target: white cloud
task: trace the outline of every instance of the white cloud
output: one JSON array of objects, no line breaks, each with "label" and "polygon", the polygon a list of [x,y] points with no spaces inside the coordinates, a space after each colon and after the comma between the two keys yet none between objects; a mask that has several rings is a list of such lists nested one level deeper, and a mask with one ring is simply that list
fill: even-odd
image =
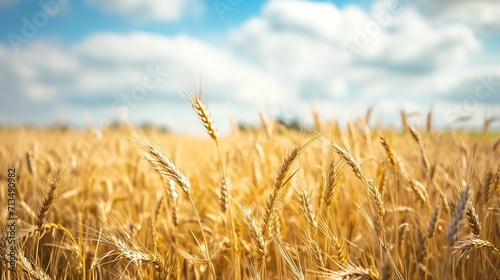
[{"label": "white cloud", "polygon": [[480,0],[476,1],[464,0],[443,0],[439,1],[429,0],[418,0],[414,2],[423,7],[425,11],[444,20],[455,20],[462,21],[478,28],[486,30],[500,31],[500,2],[496,0]]},{"label": "white cloud", "polygon": [[203,10],[203,6],[201,0],[167,0],[169,1],[161,0],[86,0],[89,4],[98,6],[105,11],[124,15],[133,18],[144,20],[169,21],[172,22],[181,20],[185,15],[192,14],[198,14]]},{"label": "white cloud", "polygon": [[[72,121],[83,122],[83,112],[88,111],[95,121],[105,118],[120,118],[122,111],[116,105],[127,106],[130,112],[129,116],[148,117],[152,120],[163,117],[149,107],[164,107],[163,112],[177,111],[181,103],[186,112],[192,113],[190,108],[178,94],[183,83],[191,90],[190,72],[194,77],[194,81],[198,87],[198,73],[202,76],[209,103],[213,100],[215,105],[229,103],[238,108],[244,107],[253,109],[256,115],[258,109],[285,99],[293,89],[281,83],[261,69],[249,64],[238,60],[230,53],[199,40],[184,36],[169,37],[140,32],[123,35],[110,33],[95,34],[67,49],[48,41],[38,40],[15,56],[6,46],[0,45],[0,60],[5,62],[3,69],[6,85],[13,87],[9,92],[18,98],[27,101],[23,106],[62,106],[65,102]],[[131,96],[135,88],[143,86],[145,77],[150,76],[147,84],[155,84],[155,75],[160,79],[156,86],[146,91],[147,99],[135,102]],[[182,129],[186,127],[185,119],[170,124],[173,128]],[[8,96],[2,96],[4,107],[16,101]],[[227,123],[227,119],[222,119],[220,123]]]},{"label": "white cloud", "polygon": [[[175,76],[183,76],[182,71],[201,71],[205,85],[223,89],[229,92],[214,92],[209,95],[215,98],[225,97],[238,102],[264,102],[267,98],[259,94],[266,91],[273,91],[277,97],[285,94],[280,85],[264,72],[254,66],[237,60],[231,53],[196,39],[184,36],[167,37],[159,35],[144,33],[133,33],[128,35],[102,34],[92,36],[77,45],[73,50],[74,55],[80,59],[82,66],[86,70],[83,74],[93,75],[100,72],[106,77],[106,68],[98,64],[105,64],[121,71],[134,71],[139,75],[135,78],[140,78],[146,67],[160,65],[165,71],[169,71]],[[92,83],[94,87],[105,87],[110,83],[105,81]],[[134,78],[127,81],[119,81],[123,84],[133,83]],[[163,89],[170,89],[179,87],[174,85]]]},{"label": "white cloud", "polygon": [[[0,103],[7,110],[0,110],[0,121],[14,114],[18,105],[27,113],[19,120],[37,119],[36,114],[42,114],[53,120],[64,116],[71,122],[83,122],[83,112],[88,112],[94,121],[121,116],[123,106],[129,107],[129,117],[137,123],[146,120],[159,124],[165,123],[175,130],[203,131],[188,105],[183,102],[178,93],[182,83],[191,86],[190,74],[197,86],[201,75],[211,111],[221,131],[227,131],[229,115],[246,122],[258,120],[257,110],[263,110],[271,117],[289,114],[308,118],[311,104],[317,108],[322,116],[339,118],[343,122],[363,114],[368,106],[375,105],[374,119],[381,119],[392,124],[399,124],[400,109],[426,111],[432,101],[439,113],[460,106],[481,121],[485,109],[492,110],[499,107],[500,85],[496,86],[487,99],[477,100],[477,107],[466,107],[482,77],[491,77],[500,82],[500,65],[491,62],[489,67],[478,65],[472,67],[471,58],[482,48],[482,44],[470,26],[462,22],[434,23],[413,6],[404,7],[394,14],[381,4],[369,12],[351,5],[340,9],[332,4],[302,1],[269,1],[260,13],[236,27],[230,33],[218,37],[225,48],[218,47],[213,43],[183,35],[167,36],[142,32],[125,34],[111,33],[93,34],[67,48],[47,40],[35,40],[18,54],[14,54],[5,44],[0,44],[0,83],[11,96],[0,94]],[[130,96],[155,74],[159,84],[146,92],[144,100],[130,103]],[[356,50],[348,60],[341,49],[346,43],[355,46]],[[374,13],[386,8],[386,24],[379,23]],[[449,125],[449,120],[444,116],[436,119],[436,125]]]},{"label": "white cloud", "polygon": [[59,45],[53,42],[47,41],[34,41],[28,48],[19,53],[13,53],[12,49],[7,46],[0,48],[0,59],[2,62],[4,71],[7,78],[4,85],[7,85],[7,92],[35,100],[43,101],[55,97],[60,94],[66,85],[67,79],[74,73],[76,65],[74,58],[66,54],[62,53]]},{"label": "white cloud", "polygon": [[[371,14],[355,7],[349,7],[339,10],[333,4],[301,1],[271,1],[264,9],[260,16],[253,18],[231,33],[230,39],[236,52],[248,57],[253,61],[278,76],[286,76],[298,86],[302,83],[310,84],[312,82],[332,97],[353,87],[363,96],[391,94],[395,92],[406,92],[419,95],[428,93],[445,92],[456,83],[456,77],[453,72],[466,64],[469,56],[480,48],[480,43],[470,28],[464,24],[456,23],[435,27],[413,8],[407,7],[398,14],[390,15],[388,26],[381,26]],[[342,48],[346,43],[357,49],[350,57],[350,62],[345,58]],[[379,30],[374,36],[365,31],[377,23]],[[365,36],[366,45],[358,44],[356,39]],[[342,89],[332,87],[332,79],[338,85],[342,85]]]}]

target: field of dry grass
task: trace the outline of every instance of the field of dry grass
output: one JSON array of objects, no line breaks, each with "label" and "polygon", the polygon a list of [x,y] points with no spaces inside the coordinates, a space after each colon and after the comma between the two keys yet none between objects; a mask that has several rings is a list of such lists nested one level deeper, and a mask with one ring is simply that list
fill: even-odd
[{"label": "field of dry grass", "polygon": [[[500,142],[497,135],[475,136],[462,132],[444,133],[406,126],[403,131],[385,130],[376,126],[368,127],[361,118],[342,129],[339,124],[316,121],[316,132],[296,132],[263,119],[263,129],[237,131],[220,138],[203,104],[196,97],[186,96],[210,137],[201,139],[152,131],[139,131],[126,126],[122,130],[86,131],[48,131],[32,129],[4,129],[0,131],[1,225],[0,279],[500,279],[500,195]],[[10,231],[7,184],[9,168],[15,168],[15,239]],[[11,242],[15,243],[15,272],[10,272]]]}]

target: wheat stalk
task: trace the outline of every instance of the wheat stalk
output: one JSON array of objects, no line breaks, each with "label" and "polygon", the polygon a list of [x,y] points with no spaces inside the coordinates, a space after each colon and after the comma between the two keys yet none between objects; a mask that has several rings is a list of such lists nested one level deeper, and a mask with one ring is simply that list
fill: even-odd
[{"label": "wheat stalk", "polygon": [[249,209],[242,207],[238,213],[242,219],[249,231],[250,236],[256,244],[258,254],[258,258],[257,263],[258,271],[260,271],[264,264],[267,251],[267,246],[265,238],[263,234],[262,229],[257,223]]},{"label": "wheat stalk", "polygon": [[322,132],[323,130],[323,124],[319,116],[319,114],[317,110],[313,107],[312,107],[311,111],[314,123],[314,130],[318,132]]},{"label": "wheat stalk", "polygon": [[[417,262],[421,263],[422,265],[425,261],[426,263],[427,256],[428,246],[428,240],[426,235],[419,229],[417,231],[417,235],[419,242],[420,247],[417,253]],[[426,267],[428,265],[427,263]]]},{"label": "wheat stalk", "polygon": [[350,153],[341,147],[335,144],[331,144],[334,150],[349,167],[354,173],[358,179],[360,179],[367,189],[367,190],[371,197],[377,211],[379,219],[383,219],[385,212],[384,202],[379,190],[376,186],[375,181],[367,178],[358,162],[356,161]]},{"label": "wheat stalk", "polygon": [[174,180],[169,179],[169,185],[167,189],[167,194],[169,195],[171,203],[171,211],[172,211],[171,215],[173,225],[176,227],[178,226],[178,219],[177,215],[178,209],[178,194],[175,187],[175,184]]},{"label": "wheat stalk", "polygon": [[369,106],[366,112],[365,117],[365,122],[368,126],[369,125],[371,117],[373,112],[374,106]]},{"label": "wheat stalk", "polygon": [[458,239],[460,235],[460,231],[465,215],[470,196],[470,188],[468,185],[461,193],[459,202],[455,209],[451,220],[448,226],[448,229],[446,233],[445,238],[446,243],[450,246],[454,245]]},{"label": "wheat stalk", "polygon": [[63,171],[58,171],[52,180],[49,184],[49,189],[40,207],[39,208],[35,223],[36,227],[36,231],[41,231],[44,226],[46,222],[47,215],[51,205],[52,205],[55,200],[59,195],[58,191],[61,187],[60,180],[64,173]]},{"label": "wheat stalk", "polygon": [[265,131],[268,138],[271,139],[273,134],[273,129],[272,125],[268,120],[267,118],[262,111],[259,111],[259,115],[260,119]]},{"label": "wheat stalk", "polygon": [[460,258],[467,253],[473,249],[483,248],[492,250],[493,251],[498,254],[500,254],[498,250],[491,242],[477,238],[464,238],[466,239],[462,239],[456,244],[455,249],[456,251],[460,251]]},{"label": "wheat stalk", "polygon": [[426,176],[429,176],[430,172],[430,164],[426,154],[425,151],[423,142],[419,133],[414,127],[410,126],[409,125],[409,130],[414,140],[416,141],[419,146],[420,154],[421,154],[421,158],[424,174],[426,174]]},{"label": "wheat stalk", "polygon": [[[427,239],[430,241],[433,237],[435,233],[436,226],[439,214],[439,210],[440,210],[439,206],[435,206],[433,211],[431,215],[431,219],[430,220],[427,229]],[[427,246],[425,248],[425,255],[426,267],[428,267],[429,256],[430,246],[429,242],[427,242]],[[428,274],[428,270],[426,270],[425,273],[425,279],[427,280]]]},{"label": "wheat stalk", "polygon": [[[100,236],[100,242],[113,246],[118,250],[118,257],[114,260],[126,259],[130,263],[134,264],[136,267],[140,267],[144,263],[153,266],[158,273],[161,277],[165,277],[164,263],[162,257],[157,253],[155,254],[146,249],[147,248],[142,249],[135,245],[127,243],[121,236],[119,233],[111,230],[102,230],[101,228],[100,233],[103,236]],[[105,254],[108,255],[112,254],[112,252]]]},{"label": "wheat stalk", "polygon": [[439,208],[440,207],[436,206],[433,211],[428,225],[427,232],[427,237],[430,239],[434,236],[436,227],[437,221],[439,214]]},{"label": "wheat stalk", "polygon": [[357,119],[359,124],[361,125],[361,129],[363,133],[364,137],[365,138],[367,147],[370,147],[371,145],[371,137],[370,130],[367,124],[364,120],[363,118],[359,117]]},{"label": "wheat stalk", "polygon": [[343,280],[378,280],[379,276],[378,271],[371,269],[366,269],[358,266],[352,265],[350,265],[345,267],[343,271],[337,271],[329,273],[328,275],[330,278],[328,279]]},{"label": "wheat stalk", "polygon": [[408,223],[406,222],[406,218],[404,215],[400,225],[398,227],[398,246],[401,247],[401,245],[404,241],[406,237],[407,232],[409,232],[410,228]]},{"label": "wheat stalk", "polygon": [[146,151],[146,158],[151,164],[157,172],[168,179],[172,180],[178,184],[188,197],[192,208],[196,217],[202,236],[204,245],[198,244],[200,245],[200,249],[206,262],[208,262],[212,271],[211,277],[215,277],[215,270],[211,261],[210,254],[208,247],[208,244],[203,226],[191,194],[191,186],[189,182],[169,157],[165,156],[160,150],[149,144],[145,142],[141,142],[137,141]]},{"label": "wheat stalk", "polygon": [[228,180],[224,177],[222,177],[221,182],[221,190],[219,198],[219,204],[221,209],[223,213],[227,210],[229,206],[228,191]]},{"label": "wheat stalk", "polygon": [[468,163],[468,159],[470,155],[470,152],[467,146],[464,142],[462,142],[460,148],[460,166],[463,173],[467,168]]},{"label": "wheat stalk", "polygon": [[305,217],[308,225],[307,236],[305,241],[309,248],[313,254],[317,267],[320,272],[325,272],[325,268],[326,269],[322,251],[319,246],[316,240],[316,235],[318,228],[318,223],[311,201],[309,194],[306,190],[298,191],[298,205],[301,211]]},{"label": "wheat stalk", "polygon": [[31,262],[26,258],[21,249],[18,253],[17,258],[17,262],[20,268],[24,271],[31,277],[38,280],[51,280],[52,278],[43,271],[43,269],[36,264]]},{"label": "wheat stalk", "polygon": [[413,191],[417,196],[420,201],[425,205],[427,204],[428,196],[427,190],[426,189],[421,183],[416,180],[412,179],[414,180],[410,180],[410,186]]},{"label": "wheat stalk", "polygon": [[310,249],[313,253],[314,259],[317,267],[320,272],[323,273],[326,271],[325,263],[323,259],[322,251],[319,246],[317,242],[311,238],[309,238],[308,243]]},{"label": "wheat stalk", "polygon": [[171,179],[189,196],[191,191],[191,186],[189,182],[184,175],[178,168],[170,157],[165,155],[160,149],[153,146],[147,143],[141,142],[142,148],[146,150],[146,158],[151,164],[155,169],[156,171],[167,179]]},{"label": "wheat stalk", "polygon": [[494,185],[494,181],[495,177],[492,169],[489,169],[485,177],[484,191],[485,197],[485,201],[487,204],[491,197],[491,191],[492,187],[496,187]]},{"label": "wheat stalk", "polygon": [[402,125],[403,129],[403,133],[407,131],[408,131],[409,126],[408,121],[408,117],[407,113],[403,110],[402,109],[400,113],[401,115]]},{"label": "wheat stalk", "polygon": [[324,198],[327,209],[332,205],[335,194],[339,183],[340,173],[337,166],[338,164],[333,154],[334,153],[329,152],[329,158],[325,173],[325,181]]},{"label": "wheat stalk", "polygon": [[478,215],[472,203],[472,200],[470,200],[467,207],[466,216],[468,223],[469,227],[471,230],[475,235],[475,236],[479,236],[480,233],[482,229],[479,219]]},{"label": "wheat stalk", "polygon": [[316,233],[318,228],[318,224],[311,201],[309,194],[306,190],[303,190],[298,193],[299,199],[299,207],[306,219],[311,230],[312,230],[312,235]]},{"label": "wheat stalk", "polygon": [[427,134],[430,134],[432,131],[432,110],[431,110],[427,113],[426,124],[426,128]]},{"label": "wheat stalk", "polygon": [[8,262],[9,257],[8,257],[7,253],[9,246],[9,237],[8,239],[9,234],[9,230],[3,219],[0,222],[0,265],[4,268],[2,269],[6,269],[6,265]]},{"label": "wheat stalk", "polygon": [[287,250],[284,245],[281,241],[277,239],[275,242],[278,251],[285,263],[288,269],[293,275],[296,279],[301,280],[305,280],[305,278],[299,266],[294,262],[294,258]]},{"label": "wheat stalk", "polygon": [[346,249],[345,248],[344,242],[339,239],[340,238],[334,237],[331,240],[334,246],[333,247],[338,259],[340,266],[341,267],[342,267],[346,266],[348,262]]},{"label": "wheat stalk", "polygon": [[382,135],[380,138],[382,146],[383,146],[388,156],[389,160],[394,169],[395,168],[397,167],[397,162],[393,151],[391,147],[387,141]]},{"label": "wheat stalk", "polygon": [[219,137],[217,129],[212,121],[211,117],[203,101],[203,92],[201,88],[200,88],[198,97],[193,95],[188,91],[184,87],[183,92],[183,98],[189,103],[196,113],[201,121],[206,131],[213,140],[218,144]]},{"label": "wheat stalk", "polygon": [[313,140],[314,142],[314,137],[313,139],[306,141],[301,140],[294,143],[284,158],[274,180],[274,187],[267,200],[263,220],[261,227],[263,236],[267,243],[272,239],[272,235],[277,213],[279,206],[281,198],[281,193],[284,186],[295,173],[293,173],[290,177],[286,178],[287,175],[293,163],[298,157]]},{"label": "wheat stalk", "polygon": [[[203,125],[206,131],[215,143],[218,155],[221,173],[221,184],[219,198],[219,204],[222,212],[224,213],[228,210],[229,223],[227,224],[228,230],[231,235],[233,249],[231,253],[233,262],[239,263],[239,257],[234,253],[239,251],[234,228],[234,223],[231,209],[229,204],[230,196],[228,188],[229,186],[229,179],[227,178],[219,145],[219,136],[217,130],[203,101],[203,92],[200,85],[199,95],[196,97],[184,88],[184,92],[183,97],[192,107],[195,111]],[[239,277],[239,275],[236,269],[234,277]]]}]

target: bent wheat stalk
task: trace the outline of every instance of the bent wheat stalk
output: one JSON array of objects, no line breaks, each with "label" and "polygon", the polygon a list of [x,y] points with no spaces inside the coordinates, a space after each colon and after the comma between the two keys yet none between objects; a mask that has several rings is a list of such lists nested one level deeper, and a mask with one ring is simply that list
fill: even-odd
[{"label": "bent wheat stalk", "polygon": [[172,180],[178,184],[188,197],[192,208],[195,214],[203,239],[203,244],[200,249],[205,259],[210,265],[212,272],[212,277],[215,277],[215,270],[211,261],[209,249],[204,229],[201,223],[201,220],[191,195],[191,185],[169,156],[165,156],[159,149],[146,142],[137,141],[146,151],[146,158],[160,175]]},{"label": "bent wheat stalk", "polygon": [[357,161],[353,157],[349,152],[338,145],[332,143],[331,146],[334,150],[349,167],[365,186],[367,190],[371,197],[377,211],[379,219],[382,220],[385,213],[384,201],[380,193],[378,188],[377,188],[374,180],[367,178],[361,167]]},{"label": "bent wheat stalk", "polygon": [[[230,195],[228,189],[229,183],[224,166],[219,144],[219,136],[216,127],[211,118],[206,105],[203,100],[203,92],[200,85],[198,97],[193,95],[185,88],[183,90],[183,98],[189,103],[196,113],[203,125],[206,131],[215,143],[217,151],[222,176],[221,179],[221,185],[219,199],[219,204],[223,213],[226,213],[226,209],[228,213],[229,222],[228,227],[228,232],[230,232],[230,237],[233,249],[231,253],[233,263],[239,265],[240,260],[237,252],[239,252],[236,234],[234,228],[234,223],[231,208],[229,203],[230,199]],[[234,278],[240,278],[238,270],[235,270]]]}]

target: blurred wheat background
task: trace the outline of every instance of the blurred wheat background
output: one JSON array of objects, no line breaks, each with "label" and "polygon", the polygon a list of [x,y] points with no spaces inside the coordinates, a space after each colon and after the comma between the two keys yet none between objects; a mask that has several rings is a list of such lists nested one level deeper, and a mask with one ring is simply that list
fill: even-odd
[{"label": "blurred wheat background", "polygon": [[[17,232],[18,262],[16,275],[7,271],[7,252],[2,252],[2,279],[498,279],[500,230],[499,218],[500,144],[497,134],[474,134],[463,132],[438,132],[407,126],[401,131],[384,129],[377,124],[370,128],[362,117],[342,129],[338,123],[326,123],[316,118],[315,129],[290,128],[262,117],[262,126],[244,130],[235,127],[231,134],[221,138],[205,106],[197,96],[185,95],[211,138],[200,139],[152,130],[138,130],[125,123],[114,129],[88,131],[19,129],[2,129],[0,169],[15,168],[17,173]],[[2,218],[2,248],[6,248],[7,226]],[[7,200],[7,192],[1,192],[2,206]]]}]

